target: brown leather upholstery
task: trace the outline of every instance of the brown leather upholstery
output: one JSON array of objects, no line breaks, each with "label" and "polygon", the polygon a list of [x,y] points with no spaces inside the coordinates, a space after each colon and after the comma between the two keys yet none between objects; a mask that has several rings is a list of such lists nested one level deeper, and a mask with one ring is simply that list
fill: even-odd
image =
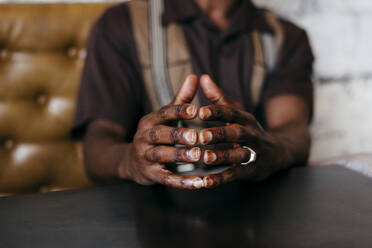
[{"label": "brown leather upholstery", "polygon": [[79,85],[80,75],[86,53],[85,46],[88,35],[93,24],[102,13],[111,3],[77,4],[5,4],[0,4],[0,194],[7,194],[46,191],[61,189],[83,187],[91,185],[84,171],[81,148],[80,144],[72,142],[69,137],[69,129],[74,115],[76,93]]}]

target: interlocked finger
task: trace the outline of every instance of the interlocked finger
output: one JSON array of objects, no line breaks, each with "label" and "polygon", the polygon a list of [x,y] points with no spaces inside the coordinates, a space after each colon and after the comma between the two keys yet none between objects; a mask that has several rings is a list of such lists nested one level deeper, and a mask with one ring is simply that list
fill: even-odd
[{"label": "interlocked finger", "polygon": [[198,111],[197,107],[191,104],[181,104],[179,105],[167,105],[163,107],[159,110],[151,113],[147,115],[141,120],[140,125],[141,128],[148,129],[152,127],[160,124],[164,124],[171,121],[183,120],[187,120],[194,119],[197,115]]},{"label": "interlocked finger", "polygon": [[200,132],[199,139],[200,143],[203,145],[222,143],[227,143],[256,142],[258,134],[256,130],[249,126],[244,126],[237,124],[233,124],[227,126],[204,129]]},{"label": "interlocked finger", "polygon": [[194,129],[184,128],[179,128],[161,125],[149,129],[144,133],[143,137],[145,141],[150,144],[174,144],[191,145],[195,145],[198,140],[198,133]]},{"label": "interlocked finger", "polygon": [[201,108],[199,112],[199,115],[200,119],[207,121],[218,121],[230,123],[236,123],[244,125],[250,125],[254,126],[257,125],[257,122],[253,115],[245,111],[230,107],[231,106],[215,105],[209,105],[211,106],[206,106]]},{"label": "interlocked finger", "polygon": [[146,159],[153,162],[160,163],[164,163],[187,162],[195,162],[199,161],[201,156],[201,152],[200,148],[196,147],[190,149],[188,148],[183,148],[168,146],[156,146],[146,151],[145,156]]},{"label": "interlocked finger", "polygon": [[220,150],[206,150],[204,153],[203,158],[203,162],[208,165],[224,165],[239,164],[247,162],[251,157],[251,153],[248,149],[242,148],[234,148],[236,149]]},{"label": "interlocked finger", "polygon": [[201,81],[200,85],[206,97],[213,103],[219,105],[223,105],[232,107],[237,109],[241,109],[243,110],[244,108],[240,103],[226,96],[222,89],[219,88],[208,75],[203,75],[200,80]]},{"label": "interlocked finger", "polygon": [[199,83],[198,84],[198,79],[196,75],[191,74],[191,75],[188,76],[182,85],[174,98],[172,103],[173,105],[186,103],[190,103],[196,95]]},{"label": "interlocked finger", "polygon": [[154,167],[153,167],[148,176],[151,180],[155,182],[166,186],[183,189],[199,189],[203,187],[204,187],[204,183],[202,179],[200,177],[192,176],[185,176],[177,175],[163,168],[163,166],[159,165]]},{"label": "interlocked finger", "polygon": [[239,168],[237,167],[232,167],[218,174],[210,174],[204,177],[203,179],[203,183],[205,188],[213,188],[218,186],[222,184],[225,184],[234,181],[238,176],[238,172]]}]

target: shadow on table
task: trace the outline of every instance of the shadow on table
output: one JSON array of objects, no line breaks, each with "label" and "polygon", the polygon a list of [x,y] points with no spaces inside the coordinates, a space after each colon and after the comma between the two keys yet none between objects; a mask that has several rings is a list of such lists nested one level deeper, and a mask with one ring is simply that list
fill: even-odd
[{"label": "shadow on table", "polygon": [[258,184],[246,184],[234,183],[210,190],[188,191],[160,187],[155,187],[151,190],[141,187],[134,187],[132,191],[138,239],[144,247],[204,247],[250,247],[265,243],[265,229],[270,220],[268,213],[274,212],[272,208],[278,207],[276,201],[281,191],[281,185],[286,183],[284,172],[279,180],[274,179],[269,182]]}]

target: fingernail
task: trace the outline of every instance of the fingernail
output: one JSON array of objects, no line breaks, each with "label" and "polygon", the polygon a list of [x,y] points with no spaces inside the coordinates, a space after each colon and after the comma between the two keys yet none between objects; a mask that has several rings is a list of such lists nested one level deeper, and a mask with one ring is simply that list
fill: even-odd
[{"label": "fingernail", "polygon": [[193,105],[189,105],[191,106],[187,107],[186,112],[189,116],[193,116],[194,115],[196,111],[196,107]]},{"label": "fingernail", "polygon": [[205,107],[201,113],[201,118],[203,119],[207,119],[211,117],[212,115],[212,113],[210,109],[206,108]]},{"label": "fingernail", "polygon": [[215,162],[217,159],[217,155],[213,152],[209,150],[206,150],[204,153],[204,162],[208,164]]},{"label": "fingernail", "polygon": [[202,74],[202,79],[204,82],[208,82],[206,81],[210,80],[210,76],[208,74],[204,74],[203,76]]},{"label": "fingernail", "polygon": [[193,183],[193,186],[198,189],[202,188],[203,186],[204,188],[204,183],[202,179],[198,178],[200,179],[195,179]]},{"label": "fingernail", "polygon": [[202,134],[200,136],[200,143],[202,144],[206,144],[210,142],[212,140],[213,136],[212,132],[210,131],[204,131],[206,132],[202,132]]},{"label": "fingernail", "polygon": [[196,147],[194,148],[193,148],[189,150],[187,150],[187,157],[194,161],[198,161],[200,160],[201,152],[200,148]]},{"label": "fingernail", "polygon": [[195,130],[187,130],[189,131],[185,131],[183,135],[184,139],[191,145],[194,145],[197,141],[197,134]]}]

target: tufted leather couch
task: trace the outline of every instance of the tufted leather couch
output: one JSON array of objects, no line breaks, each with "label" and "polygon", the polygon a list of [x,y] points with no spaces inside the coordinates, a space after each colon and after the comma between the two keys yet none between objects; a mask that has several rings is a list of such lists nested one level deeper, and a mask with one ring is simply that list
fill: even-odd
[{"label": "tufted leather couch", "polygon": [[76,96],[79,85],[80,75],[86,53],[85,46],[88,35],[93,24],[106,8],[113,3],[65,4],[17,4],[5,3],[0,5],[0,195],[46,191],[85,187],[92,185],[84,172],[81,144],[71,141],[69,134],[69,130],[74,114]]}]

